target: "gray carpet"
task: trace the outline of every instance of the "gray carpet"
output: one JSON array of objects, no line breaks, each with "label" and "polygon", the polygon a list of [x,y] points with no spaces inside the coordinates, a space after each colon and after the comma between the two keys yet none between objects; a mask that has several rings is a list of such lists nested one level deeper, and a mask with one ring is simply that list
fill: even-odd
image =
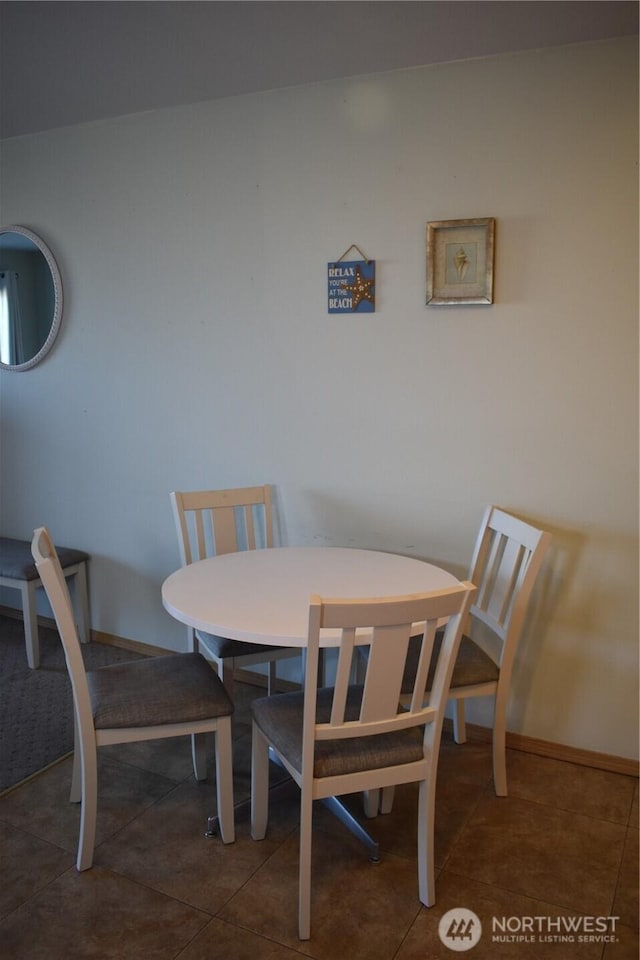
[{"label": "gray carpet", "polygon": [[[41,665],[36,671],[27,667],[22,621],[0,615],[0,794],[73,750],[73,713],[71,687],[67,672],[61,643],[56,630],[40,627]],[[118,661],[137,659],[137,654],[103,644],[91,643],[82,646],[86,666],[90,669]]]}]

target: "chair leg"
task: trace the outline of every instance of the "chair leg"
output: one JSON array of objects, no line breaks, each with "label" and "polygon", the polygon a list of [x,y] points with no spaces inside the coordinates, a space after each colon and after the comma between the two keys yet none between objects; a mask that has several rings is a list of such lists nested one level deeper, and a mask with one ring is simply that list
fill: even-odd
[{"label": "chair leg", "polygon": [[299,868],[299,940],[310,940],[311,900],[311,866],[312,844],[312,819],[313,801],[309,791],[302,788],[301,795],[300,831]]},{"label": "chair leg", "polygon": [[373,789],[364,791],[363,796],[363,807],[365,817],[369,819],[377,817],[380,805],[380,789]]},{"label": "chair leg", "polygon": [[456,698],[454,701],[454,715],[453,719],[454,733],[454,739],[456,743],[462,743],[466,742],[465,707],[465,702],[464,698]]},{"label": "chair leg", "polygon": [[195,780],[199,782],[206,780],[207,774],[207,758],[209,742],[209,734],[194,734],[191,736],[192,758]]},{"label": "chair leg", "polygon": [[395,790],[395,786],[389,786],[382,789],[381,793],[380,808],[380,813],[384,815],[390,813],[392,809],[394,800]]},{"label": "chair leg", "polygon": [[268,664],[267,695],[270,696],[276,692],[276,661],[270,660]]},{"label": "chair leg", "polygon": [[233,700],[234,678],[234,661],[232,657],[225,660],[221,659],[216,662],[218,675],[224,686],[230,698]]},{"label": "chair leg", "polygon": [[427,906],[433,906],[435,902],[434,838],[435,808],[435,776],[430,776],[428,779],[420,782],[418,806],[418,855],[419,897],[421,902]]},{"label": "chair leg", "polygon": [[502,698],[497,692],[494,713],[493,736],[493,768],[495,792],[497,796],[507,796],[506,755],[506,697]]},{"label": "chair leg", "polygon": [[225,844],[235,842],[233,786],[231,716],[218,719],[215,748],[216,756],[216,787],[218,818],[219,827],[222,840]]},{"label": "chair leg", "polygon": [[21,587],[25,641],[27,661],[30,668],[35,669],[40,666],[40,655],[38,629],[36,605],[35,581],[24,581]]},{"label": "chair leg", "polygon": [[80,833],[76,866],[78,871],[83,871],[92,867],[95,843],[97,812],[97,756],[95,747],[91,749],[87,749],[82,759],[82,801],[80,825]]},{"label": "chair leg", "polygon": [[267,740],[254,722],[253,727],[252,744],[251,779],[251,835],[254,840],[261,840],[265,837],[268,819],[268,806],[269,798],[268,794],[269,780],[269,745]]}]

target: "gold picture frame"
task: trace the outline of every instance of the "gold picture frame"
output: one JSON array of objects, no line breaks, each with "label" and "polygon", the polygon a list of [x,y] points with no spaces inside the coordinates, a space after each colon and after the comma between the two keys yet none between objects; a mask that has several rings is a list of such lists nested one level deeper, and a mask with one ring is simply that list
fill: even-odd
[{"label": "gold picture frame", "polygon": [[477,219],[437,221],[427,222],[427,305],[493,304],[493,298],[495,222],[495,218],[475,218]]}]

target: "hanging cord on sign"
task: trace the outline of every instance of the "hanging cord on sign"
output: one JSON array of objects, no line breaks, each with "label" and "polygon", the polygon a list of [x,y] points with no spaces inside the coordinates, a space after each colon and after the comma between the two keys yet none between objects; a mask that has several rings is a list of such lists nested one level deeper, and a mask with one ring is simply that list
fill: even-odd
[{"label": "hanging cord on sign", "polygon": [[348,253],[353,249],[357,250],[362,260],[366,261],[369,265],[372,261],[367,257],[364,254],[359,247],[355,244],[351,244],[345,251],[334,263],[338,263],[345,258]]}]

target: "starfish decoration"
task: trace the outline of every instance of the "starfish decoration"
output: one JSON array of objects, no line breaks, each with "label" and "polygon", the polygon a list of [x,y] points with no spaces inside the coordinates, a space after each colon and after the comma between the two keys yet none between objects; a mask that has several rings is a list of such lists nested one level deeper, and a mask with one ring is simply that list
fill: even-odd
[{"label": "starfish decoration", "polygon": [[356,266],[356,274],[355,279],[352,284],[342,283],[343,288],[352,294],[352,307],[354,311],[364,299],[374,304],[374,296],[371,289],[376,281],[364,279],[360,267]]}]

